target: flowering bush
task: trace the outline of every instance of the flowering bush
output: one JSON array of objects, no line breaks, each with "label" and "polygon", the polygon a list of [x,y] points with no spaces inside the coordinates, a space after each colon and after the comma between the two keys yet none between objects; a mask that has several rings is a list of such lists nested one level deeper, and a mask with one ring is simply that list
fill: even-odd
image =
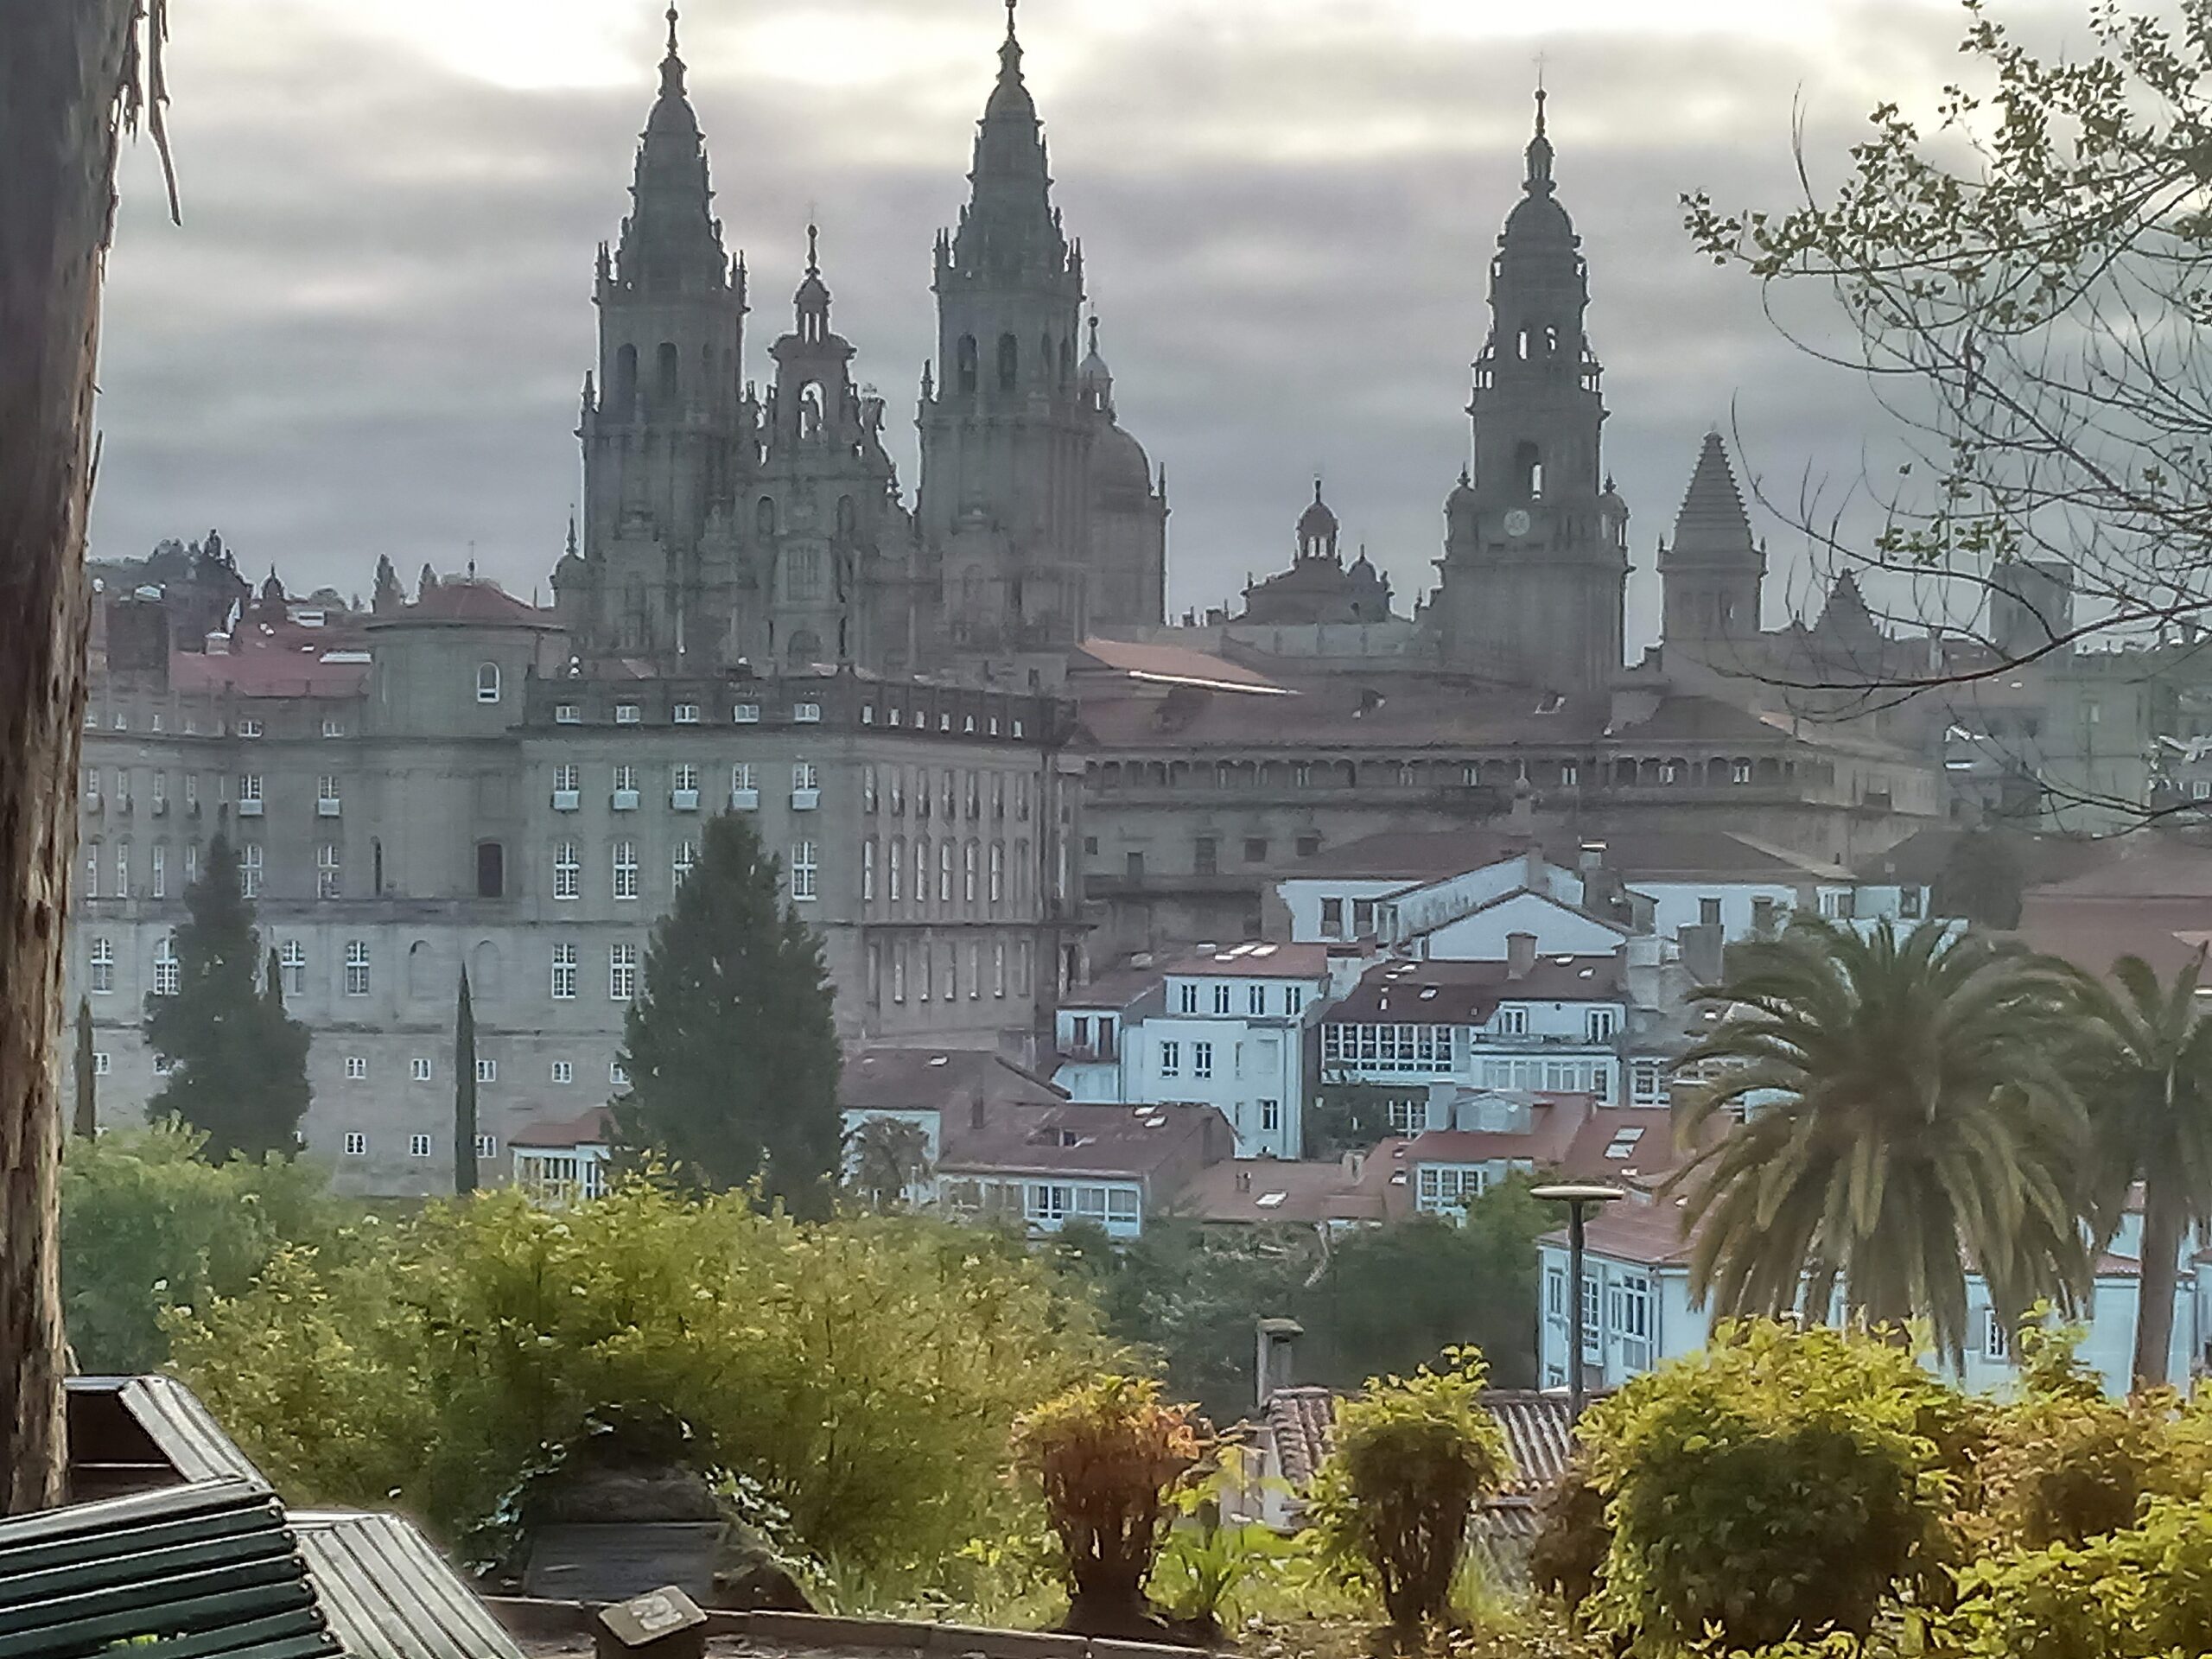
[{"label": "flowering bush", "polygon": [[1087,1634],[1149,1634],[1154,1630],[1144,1590],[1160,1550],[1175,1487],[1198,1460],[1203,1448],[1189,1408],[1161,1403],[1156,1382],[1111,1375],[1066,1389],[1026,1414],[1014,1429],[1014,1452],[1016,1467],[1041,1488],[1048,1521],[1062,1548],[1070,1584],[1069,1630]]}]

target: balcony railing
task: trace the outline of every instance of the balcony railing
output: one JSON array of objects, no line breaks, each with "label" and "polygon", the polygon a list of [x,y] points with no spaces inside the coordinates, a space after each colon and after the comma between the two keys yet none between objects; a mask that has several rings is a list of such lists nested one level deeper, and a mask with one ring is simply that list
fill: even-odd
[{"label": "balcony railing", "polygon": [[639,809],[639,795],[636,789],[616,789],[611,792],[610,805],[612,810],[617,811],[633,811]]},{"label": "balcony railing", "polygon": [[760,804],[760,792],[757,788],[732,788],[729,796],[729,808],[734,810],[756,810]]},{"label": "balcony railing", "polygon": [[670,797],[671,807],[672,810],[690,812],[697,810],[699,804],[699,791],[693,789],[672,789]]},{"label": "balcony railing", "polygon": [[563,812],[573,812],[580,810],[580,791],[572,789],[564,790],[557,789],[551,791],[550,804],[553,810]]}]

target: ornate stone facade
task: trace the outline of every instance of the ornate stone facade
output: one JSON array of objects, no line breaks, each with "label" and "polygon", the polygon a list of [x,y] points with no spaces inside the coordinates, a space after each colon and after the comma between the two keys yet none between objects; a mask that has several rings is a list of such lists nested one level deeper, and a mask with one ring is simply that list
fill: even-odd
[{"label": "ornate stone facade", "polygon": [[922,474],[911,511],[882,441],[884,402],[855,385],[853,346],[830,329],[830,297],[813,233],[791,330],[770,348],[774,383],[763,397],[743,376],[747,270],[728,255],[671,15],[660,89],[638,149],[631,213],[598,268],[599,365],[585,384],[580,426],[586,483],[582,537],[554,575],[562,617],[582,657],[642,659],[666,670],[831,664],[893,673],[950,670],[997,683],[1050,683],[1061,652],[1094,628],[1157,625],[1164,611],[1166,496],[1141,445],[1116,423],[1112,378],[1092,336],[1079,365],[1084,257],[1052,205],[1046,150],[1010,14],[999,73],[976,139],[970,203],[934,250],[939,355],[924,379],[918,411]]}]

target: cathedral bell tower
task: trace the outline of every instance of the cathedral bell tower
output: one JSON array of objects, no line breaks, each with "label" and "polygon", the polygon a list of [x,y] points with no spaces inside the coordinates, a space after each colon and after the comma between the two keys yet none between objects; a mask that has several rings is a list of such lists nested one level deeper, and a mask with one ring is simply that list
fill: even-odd
[{"label": "cathedral bell tower", "polygon": [[1584,334],[1588,283],[1579,237],[1556,197],[1542,90],[1537,92],[1535,135],[1527,149],[1523,197],[1509,215],[1491,270],[1491,331],[1475,366],[1472,468],[1446,502],[1447,536],[1434,612],[1440,653],[1450,666],[1492,678],[1564,692],[1602,690],[1622,668],[1624,601],[1627,572],[1626,511],[1601,468],[1602,372]]},{"label": "cathedral bell tower", "polygon": [[600,332],[598,369],[585,379],[579,435],[583,448],[585,505],[581,557],[563,560],[556,587],[588,647],[645,654],[681,652],[711,645],[715,626],[699,614],[705,586],[702,548],[717,507],[728,507],[741,454],[739,381],[746,300],[744,268],[728,258],[713,204],[703,137],[688,98],[672,5],[659,89],[638,148],[631,207],[614,250],[600,245],[594,295]]},{"label": "cathedral bell tower", "polygon": [[934,374],[924,383],[918,417],[923,479],[917,514],[943,584],[948,645],[956,656],[1004,664],[1073,642],[1085,632],[1090,512],[1090,454],[1097,423],[1087,415],[1077,385],[1077,354],[1083,291],[1082,251],[1066,238],[1051,198],[1047,150],[1034,104],[1023,77],[1012,0],[999,71],[975,141],[970,198],[954,232],[938,234],[934,261],[940,335]]}]

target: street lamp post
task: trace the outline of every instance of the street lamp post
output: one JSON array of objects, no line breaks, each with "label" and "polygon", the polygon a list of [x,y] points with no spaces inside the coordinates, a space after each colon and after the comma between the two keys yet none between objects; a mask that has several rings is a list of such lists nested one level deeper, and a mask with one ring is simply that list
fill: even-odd
[{"label": "street lamp post", "polygon": [[1560,1183],[1532,1187],[1532,1198],[1567,1205],[1570,1260],[1569,1316],[1570,1324],[1567,1373],[1570,1421],[1580,1419],[1585,1402],[1584,1362],[1584,1287],[1586,1216],[1591,1210],[1629,1196],[1621,1189],[1596,1184]]}]

